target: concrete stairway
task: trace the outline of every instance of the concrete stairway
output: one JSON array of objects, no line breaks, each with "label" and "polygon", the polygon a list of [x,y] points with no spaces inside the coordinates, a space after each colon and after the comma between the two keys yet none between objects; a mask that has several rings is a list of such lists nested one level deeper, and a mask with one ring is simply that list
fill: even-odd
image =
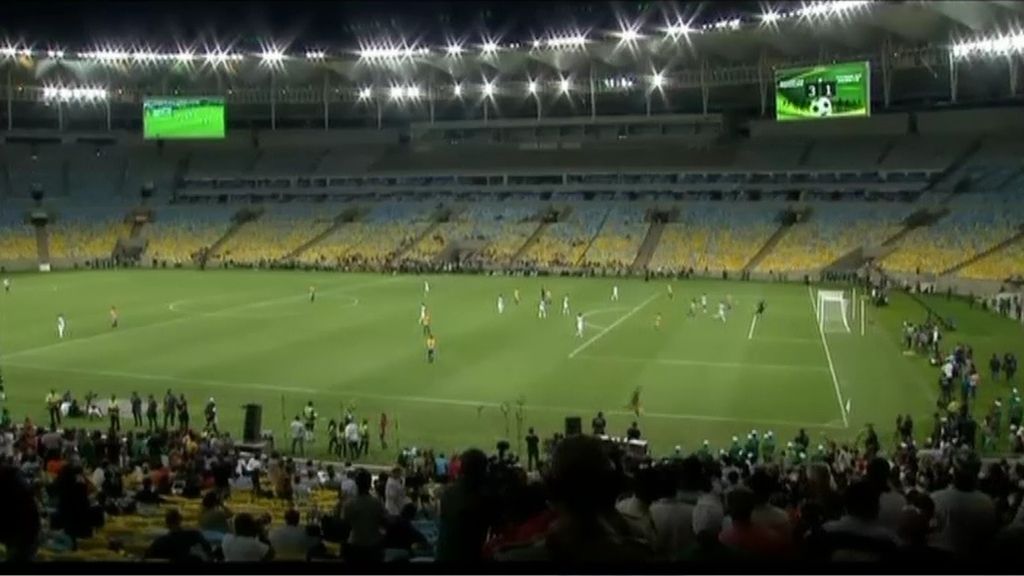
[{"label": "concrete stairway", "polygon": [[771,253],[778,244],[786,235],[795,224],[785,224],[781,224],[777,230],[771,235],[747,263],[743,268],[743,271],[748,272],[755,269],[764,259],[767,255]]},{"label": "concrete stairway", "polygon": [[527,251],[535,245],[550,225],[550,222],[542,221],[510,259],[508,263],[514,263],[520,260]]},{"label": "concrete stairway", "polygon": [[599,225],[592,236],[589,240],[585,248],[581,253],[574,265],[577,266],[581,265],[584,261],[587,253],[589,251],[597,237],[599,236],[605,225],[611,212],[611,207],[605,213]]},{"label": "concrete stairway", "polygon": [[1019,242],[1024,238],[1024,226],[1011,236],[968,258],[941,272],[938,276],[944,276],[953,274],[967,267],[968,266]]},{"label": "concrete stairway", "polygon": [[649,227],[646,235],[640,246],[631,266],[631,270],[635,272],[646,269],[650,262],[656,250],[666,226],[665,222],[652,222]]},{"label": "concrete stairway", "polygon": [[345,215],[337,215],[327,228],[284,255],[281,259],[283,261],[293,260],[311,248],[317,245],[343,227],[347,223],[353,221],[346,218]]}]

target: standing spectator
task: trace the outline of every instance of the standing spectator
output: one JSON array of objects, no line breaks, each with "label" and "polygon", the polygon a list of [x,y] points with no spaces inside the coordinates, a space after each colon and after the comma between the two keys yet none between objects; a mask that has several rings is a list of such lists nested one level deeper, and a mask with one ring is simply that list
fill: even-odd
[{"label": "standing spectator", "polygon": [[596,416],[592,420],[592,434],[596,436],[600,436],[605,434],[606,426],[606,421],[604,417],[603,412],[599,411]]},{"label": "standing spectator", "polygon": [[61,397],[56,392],[52,388],[46,398],[46,403],[49,415],[51,429],[56,429],[61,423],[61,415],[60,411]]},{"label": "standing spectator", "polygon": [[110,429],[114,432],[120,432],[121,428],[120,421],[120,408],[117,399],[115,395],[112,395],[108,403],[108,415],[110,419]]},{"label": "standing spectator", "polygon": [[359,427],[359,454],[363,456],[368,456],[369,448],[370,429],[367,418],[363,420]]},{"label": "standing spectator", "polygon": [[149,433],[153,433],[157,427],[158,411],[158,407],[157,402],[154,396],[151,393],[148,398],[146,413]]},{"label": "standing spectator", "polygon": [[992,378],[992,382],[998,382],[1001,365],[1000,359],[996,353],[993,353],[989,363],[990,370]]},{"label": "standing spectator", "polygon": [[370,493],[372,478],[367,470],[359,469],[356,474],[355,479],[358,495],[346,503],[343,510],[343,515],[350,528],[349,537],[344,549],[345,561],[359,564],[381,562],[383,558],[383,542],[386,526],[387,514],[381,502]]},{"label": "standing spectator", "polygon": [[907,504],[906,498],[894,488],[890,479],[890,467],[888,461],[882,458],[875,458],[868,462],[866,480],[878,493],[878,524],[888,530],[893,534],[897,533],[903,517],[903,510]]},{"label": "standing spectator", "polygon": [[386,435],[388,426],[388,418],[386,413],[382,412],[380,416],[379,423],[379,438],[382,451],[387,449]]},{"label": "standing spectator", "polygon": [[226,562],[256,562],[270,559],[273,555],[273,549],[261,540],[261,528],[253,516],[247,513],[241,513],[234,519],[234,532],[225,535],[221,545],[223,557]]},{"label": "standing spectator", "polygon": [[337,435],[338,428],[337,421],[332,417],[327,424],[328,446],[328,451],[332,456],[336,456],[340,453]]},{"label": "standing spectator", "polygon": [[1010,383],[1013,379],[1017,369],[1017,360],[1014,354],[1008,352],[1004,355],[1003,368],[1006,375],[1006,381]]},{"label": "standing spectator", "polygon": [[299,454],[304,456],[304,448],[306,433],[305,427],[297,413],[290,425],[290,435],[292,440],[291,445],[291,452],[293,456],[296,454],[296,449],[298,446]]},{"label": "standing spectator", "polygon": [[729,525],[721,533],[719,537],[721,543],[733,551],[752,559],[779,559],[787,556],[788,550],[785,540],[778,532],[753,522],[752,516],[757,503],[754,493],[745,487],[739,486],[726,493]]},{"label": "standing spectator", "polygon": [[[652,503],[650,511],[656,534],[655,549],[669,561],[677,560],[677,555],[693,543],[695,535],[693,529],[695,508],[705,487],[710,491],[710,484],[704,476],[701,463],[696,456],[690,456],[666,471],[669,494]],[[717,543],[718,530],[713,534]]]},{"label": "standing spectator", "polygon": [[143,425],[142,406],[142,400],[137,392],[133,391],[130,398],[130,403],[133,419],[133,427],[140,427]]},{"label": "standing spectator", "polygon": [[634,420],[630,427],[627,429],[626,436],[628,440],[640,440],[642,436],[637,422]]},{"label": "standing spectator", "polygon": [[405,481],[403,475],[403,469],[397,466],[392,469],[386,481],[385,488],[385,509],[390,516],[398,516],[408,500],[405,489]]},{"label": "standing spectator", "polygon": [[980,462],[974,456],[960,456],[954,464],[953,485],[932,494],[938,528],[933,537],[933,545],[964,558],[982,551],[996,531],[997,521],[994,504],[991,498],[977,489]]},{"label": "standing spectator", "polygon": [[178,410],[178,423],[181,431],[189,431],[190,419],[188,404],[184,394],[180,394],[177,402]]},{"label": "standing spectator", "polygon": [[476,562],[480,560],[483,545],[488,533],[494,512],[493,505],[486,491],[487,467],[487,458],[481,450],[472,449],[465,452],[461,458],[461,473],[451,486],[446,488],[440,498],[439,532],[436,557],[439,562]]},{"label": "standing spectator", "polygon": [[877,488],[868,481],[862,480],[853,483],[847,490],[845,498],[846,512],[840,519],[823,524],[824,536],[822,543],[818,544],[819,552],[827,554],[829,559],[834,561],[869,560],[879,561],[893,559],[897,543],[895,533],[879,523],[879,501]]},{"label": "standing spectator", "polygon": [[539,438],[532,427],[528,431],[528,435],[526,436],[527,454],[527,470],[532,471],[539,463]]},{"label": "standing spectator", "polygon": [[346,450],[349,457],[354,459],[359,457],[359,443],[360,439],[359,428],[354,419],[346,424],[344,431]]},{"label": "standing spectator", "polygon": [[165,525],[168,531],[153,541],[145,553],[144,558],[182,562],[189,561],[207,561],[213,558],[213,548],[198,530],[186,530],[182,528],[182,517],[178,509],[170,509],[165,514]]}]

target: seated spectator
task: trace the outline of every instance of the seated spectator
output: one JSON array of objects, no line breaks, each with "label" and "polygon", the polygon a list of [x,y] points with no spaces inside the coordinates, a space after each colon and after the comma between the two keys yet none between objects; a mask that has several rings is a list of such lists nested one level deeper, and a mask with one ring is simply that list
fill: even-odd
[{"label": "seated spectator", "polygon": [[153,488],[153,484],[151,478],[145,476],[142,480],[142,488],[136,493],[134,498],[137,503],[142,504],[150,504],[154,505],[162,503],[164,500]]},{"label": "seated spectator", "polygon": [[[710,483],[704,475],[701,463],[695,455],[684,459],[680,464],[672,466],[664,475],[671,495],[655,501],[649,508],[657,537],[656,549],[669,560],[673,559],[674,554],[680,553],[693,543],[695,535],[693,531],[693,516],[695,507],[705,487],[710,491]],[[717,543],[717,530],[714,535]]]},{"label": "seated spectator", "polygon": [[211,546],[198,530],[186,530],[182,528],[182,516],[176,508],[166,511],[165,518],[167,533],[157,538],[149,547],[143,556],[147,559],[157,559],[182,562],[189,561],[198,562],[211,560],[213,556],[213,551]]},{"label": "seated spectator", "polygon": [[261,530],[259,524],[250,514],[243,513],[236,516],[234,520],[234,532],[226,534],[222,542],[222,552],[225,562],[254,562],[268,560],[273,557],[273,549],[261,540]]},{"label": "seated spectator", "polygon": [[821,544],[821,552],[827,555],[828,559],[835,561],[882,561],[894,558],[897,544],[896,535],[879,521],[879,493],[871,482],[860,479],[847,488],[845,499],[845,514],[838,520],[824,523],[824,538]]},{"label": "seated spectator", "polygon": [[317,539],[310,538],[306,529],[300,526],[300,513],[294,509],[290,509],[284,515],[285,525],[274,528],[269,532],[268,539],[274,551],[276,559],[285,560],[306,560],[311,549],[319,543]]},{"label": "seated spectator", "polygon": [[478,449],[472,449],[465,452],[459,460],[459,474],[453,474],[455,481],[445,489],[441,497],[437,557],[439,562],[472,562],[480,560],[483,547],[495,512],[495,508],[487,492],[487,472],[488,464],[486,455]]},{"label": "seated spectator", "polygon": [[727,493],[726,500],[728,512],[728,527],[723,530],[719,537],[720,542],[743,559],[779,559],[788,556],[787,540],[775,530],[753,522],[752,516],[757,504],[757,499],[753,492],[746,487],[738,486]]},{"label": "seated spectator", "polygon": [[212,491],[204,495],[201,506],[201,512],[199,518],[199,529],[205,532],[213,532],[225,534],[230,532],[229,520],[233,514],[224,506],[217,491]]}]

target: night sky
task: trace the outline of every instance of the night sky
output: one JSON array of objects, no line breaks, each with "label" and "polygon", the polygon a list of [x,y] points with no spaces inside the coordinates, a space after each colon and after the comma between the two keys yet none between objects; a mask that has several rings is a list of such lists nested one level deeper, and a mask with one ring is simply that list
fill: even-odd
[{"label": "night sky", "polygon": [[0,32],[9,41],[33,41],[40,50],[52,42],[62,47],[90,47],[96,43],[114,41],[136,43],[144,42],[154,47],[173,48],[176,41],[194,42],[216,40],[251,45],[270,37],[290,43],[298,50],[319,45],[354,47],[359,39],[402,38],[434,45],[445,45],[447,36],[463,37],[464,42],[479,43],[481,31],[500,36],[501,41],[527,42],[535,35],[577,27],[610,30],[618,29],[616,14],[632,19],[643,16],[651,27],[665,24],[664,14],[678,13],[688,18],[697,14],[699,22],[760,11],[758,2],[708,2],[700,3],[634,2],[446,1],[307,2],[223,1],[144,2],[39,1],[4,1]]}]

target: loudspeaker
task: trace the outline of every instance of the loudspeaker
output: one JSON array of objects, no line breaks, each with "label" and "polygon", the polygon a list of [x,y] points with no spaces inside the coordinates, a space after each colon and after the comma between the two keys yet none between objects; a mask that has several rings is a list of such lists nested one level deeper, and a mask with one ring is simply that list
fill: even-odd
[{"label": "loudspeaker", "polygon": [[567,437],[571,436],[582,435],[582,421],[580,417],[565,417],[565,434]]},{"label": "loudspeaker", "polygon": [[243,441],[247,443],[254,442],[259,442],[261,438],[262,422],[262,406],[258,404],[247,404],[243,406],[245,413],[243,435]]}]

